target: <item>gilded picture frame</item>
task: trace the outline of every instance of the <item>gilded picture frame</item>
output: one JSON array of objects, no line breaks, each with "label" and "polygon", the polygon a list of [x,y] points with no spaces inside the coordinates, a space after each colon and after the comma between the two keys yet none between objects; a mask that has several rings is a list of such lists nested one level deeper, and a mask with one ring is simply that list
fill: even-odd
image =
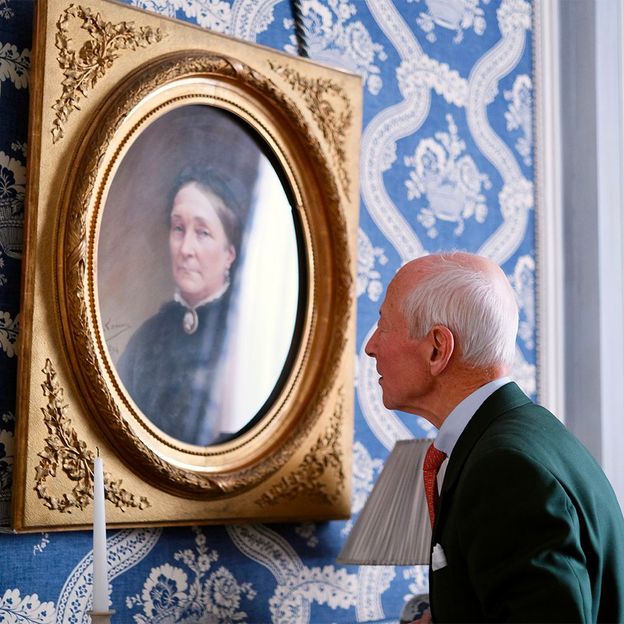
[{"label": "gilded picture frame", "polygon": [[[75,4],[59,0],[37,2],[31,99],[18,392],[17,443],[12,508],[14,530],[83,529],[92,523],[93,459],[98,449],[104,459],[108,525],[131,526],[343,518],[349,516],[353,403],[358,147],[362,107],[360,77],[106,0],[87,0]],[[174,177],[205,164],[230,176],[236,206],[245,205],[243,222],[261,222],[269,204],[283,206],[264,221],[286,223],[284,240],[269,238],[268,228],[246,231],[229,257],[219,293],[238,311],[211,333],[238,337],[242,376],[233,377],[230,365],[216,359],[214,384],[205,390],[206,361],[192,373],[207,396],[258,395],[242,409],[243,420],[202,438],[182,435],[182,420],[159,421],[163,411],[169,416],[192,394],[186,381],[171,382],[190,358],[152,350],[130,369],[148,371],[134,390],[124,374],[123,355],[149,317],[158,329],[147,340],[151,348],[156,336],[173,334],[158,316],[174,295],[186,305],[183,328],[196,309],[186,302],[197,271],[174,257],[175,235],[213,237],[209,229],[174,222],[181,188],[198,191],[200,183],[175,188]],[[284,282],[281,267],[297,267],[286,296],[267,294],[269,284]],[[247,283],[265,282],[267,287],[245,297],[244,266],[255,267]],[[256,379],[271,355],[276,359],[264,386]],[[163,410],[149,411],[138,395],[145,390]],[[172,375],[151,372],[158,358]],[[266,323],[283,329],[272,339]],[[279,255],[288,238],[291,256]],[[248,336],[263,335],[265,342],[249,342]],[[268,174],[258,184],[260,168]]]}]

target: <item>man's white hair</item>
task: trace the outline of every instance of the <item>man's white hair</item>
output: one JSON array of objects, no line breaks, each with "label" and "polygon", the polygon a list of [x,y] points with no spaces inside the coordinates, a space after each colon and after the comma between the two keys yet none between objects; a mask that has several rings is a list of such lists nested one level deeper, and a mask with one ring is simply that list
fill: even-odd
[{"label": "man's white hair", "polygon": [[476,368],[484,368],[496,365],[512,366],[514,360],[518,320],[518,308],[511,284],[498,282],[485,273],[473,268],[464,266],[453,259],[453,254],[441,256],[435,271],[428,271],[419,280],[417,285],[403,300],[402,310],[408,323],[410,334],[413,338],[421,339],[436,325],[442,325],[450,329],[459,344],[463,362]]}]

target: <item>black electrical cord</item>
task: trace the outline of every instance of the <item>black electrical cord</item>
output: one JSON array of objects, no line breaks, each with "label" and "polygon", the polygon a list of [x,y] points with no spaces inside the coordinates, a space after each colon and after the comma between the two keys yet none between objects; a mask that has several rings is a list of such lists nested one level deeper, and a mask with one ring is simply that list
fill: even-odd
[{"label": "black electrical cord", "polygon": [[290,0],[290,5],[294,20],[296,43],[297,41],[297,49],[298,55],[305,58],[309,58],[307,47],[306,35],[303,23],[303,19],[299,0]]}]

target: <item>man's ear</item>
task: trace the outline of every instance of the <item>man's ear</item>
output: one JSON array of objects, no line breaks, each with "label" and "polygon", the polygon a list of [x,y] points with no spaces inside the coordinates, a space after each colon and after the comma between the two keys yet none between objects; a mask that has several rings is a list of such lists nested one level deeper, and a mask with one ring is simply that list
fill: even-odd
[{"label": "man's ear", "polygon": [[450,329],[442,325],[436,325],[430,331],[430,341],[432,348],[430,358],[430,371],[433,377],[442,373],[447,367],[455,348],[454,336]]}]

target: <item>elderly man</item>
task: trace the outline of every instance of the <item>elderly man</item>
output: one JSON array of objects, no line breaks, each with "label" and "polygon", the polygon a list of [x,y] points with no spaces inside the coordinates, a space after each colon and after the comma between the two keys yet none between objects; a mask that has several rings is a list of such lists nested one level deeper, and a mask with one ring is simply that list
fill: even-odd
[{"label": "elderly man", "polygon": [[[482,257],[460,252],[422,257],[403,266],[389,285],[377,328],[365,348],[368,355],[376,359],[385,407],[421,415],[440,430],[425,460],[425,484],[433,527],[430,590],[431,616],[435,622],[624,622],[624,520],[615,495],[602,470],[587,451],[550,412],[532,402],[508,376],[514,355],[518,313],[513,291],[499,266]],[[436,473],[444,459],[449,458],[438,498]]]}]

